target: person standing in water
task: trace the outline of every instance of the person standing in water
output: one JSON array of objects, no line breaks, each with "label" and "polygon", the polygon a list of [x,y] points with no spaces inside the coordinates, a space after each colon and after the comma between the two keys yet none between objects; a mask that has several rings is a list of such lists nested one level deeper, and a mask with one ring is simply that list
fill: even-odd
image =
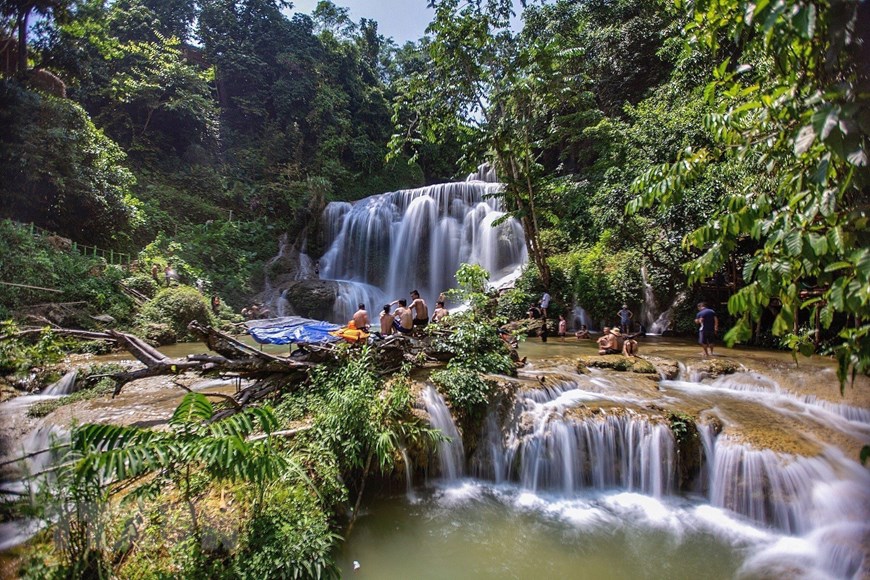
[{"label": "person standing in water", "polygon": [[567,322],[564,316],[560,314],[559,316],[558,331],[558,335],[563,342],[567,333]]},{"label": "person standing in water", "polygon": [[698,314],[694,322],[699,325],[699,342],[703,349],[704,356],[712,356],[713,354],[715,336],[718,332],[719,321],[715,311],[709,308],[706,302],[701,302],[697,304]]},{"label": "person standing in water", "polygon": [[618,311],[618,315],[620,320],[620,329],[622,333],[626,333],[630,332],[631,328],[631,321],[633,317],[633,313],[629,310],[627,304],[623,304],[622,309]]},{"label": "person standing in water", "polygon": [[551,300],[549,293],[545,291],[542,296],[540,302],[540,307],[542,314],[543,318],[547,319],[548,315],[548,310]]}]

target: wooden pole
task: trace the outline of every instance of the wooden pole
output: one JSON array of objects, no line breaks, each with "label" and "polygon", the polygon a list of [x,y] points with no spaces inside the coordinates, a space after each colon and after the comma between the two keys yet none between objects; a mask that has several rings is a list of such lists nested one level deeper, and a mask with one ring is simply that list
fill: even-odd
[{"label": "wooden pole", "polygon": [[63,291],[61,290],[41,287],[29,285],[13,283],[5,282],[0,282],[0,284],[17,287],[32,289],[40,290],[57,293],[63,293]]}]

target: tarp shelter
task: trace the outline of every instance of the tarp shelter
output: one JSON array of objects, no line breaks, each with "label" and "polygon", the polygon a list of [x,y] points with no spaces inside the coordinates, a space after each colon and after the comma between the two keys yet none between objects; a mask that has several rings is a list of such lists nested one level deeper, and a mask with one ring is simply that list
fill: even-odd
[{"label": "tarp shelter", "polygon": [[252,320],[245,323],[249,333],[258,344],[297,344],[301,343],[308,344],[336,342],[341,339],[328,333],[341,329],[341,325],[295,316],[261,320]]}]

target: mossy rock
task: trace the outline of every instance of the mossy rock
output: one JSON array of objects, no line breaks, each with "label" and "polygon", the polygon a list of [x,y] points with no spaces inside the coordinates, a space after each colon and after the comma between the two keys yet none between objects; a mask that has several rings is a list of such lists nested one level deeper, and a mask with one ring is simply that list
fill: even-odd
[{"label": "mossy rock", "polygon": [[204,296],[194,288],[187,286],[164,288],[151,300],[145,304],[140,312],[140,322],[144,326],[150,323],[167,325],[175,333],[176,337],[183,337],[188,335],[188,325],[195,320],[203,324],[213,325],[213,318],[208,304]]},{"label": "mossy rock", "polygon": [[726,359],[711,358],[703,361],[693,366],[693,370],[707,375],[713,377],[732,374],[741,370],[741,366],[736,362],[732,360]]},{"label": "mossy rock", "polygon": [[[293,309],[298,315],[313,319],[326,320],[331,317],[339,289],[338,284],[334,281],[330,280],[309,279],[294,282],[286,287],[285,297]],[[376,305],[367,305],[371,313]]]},{"label": "mossy rock", "polygon": [[667,380],[674,380],[679,376],[680,370],[679,363],[675,360],[652,356],[644,356],[644,359],[655,367],[660,376]]},{"label": "mossy rock", "polygon": [[141,326],[141,334],[147,341],[161,345],[173,344],[177,342],[177,334],[169,325],[160,323],[147,323]]},{"label": "mossy rock", "polygon": [[621,355],[589,355],[579,357],[577,368],[579,372],[584,372],[586,368],[604,368],[624,372],[631,372],[641,374],[646,374],[658,376],[658,372],[655,366],[649,362],[641,358],[633,357],[628,357]]},{"label": "mossy rock", "polygon": [[149,275],[145,274],[136,274],[122,280],[122,284],[142,294],[148,298],[153,298],[161,286]]}]

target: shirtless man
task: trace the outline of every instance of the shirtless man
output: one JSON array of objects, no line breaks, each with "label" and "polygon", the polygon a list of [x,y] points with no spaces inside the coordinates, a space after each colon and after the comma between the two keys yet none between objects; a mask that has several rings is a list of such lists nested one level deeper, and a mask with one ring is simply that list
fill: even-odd
[{"label": "shirtless man", "polygon": [[358,310],[353,314],[352,318],[354,322],[357,329],[368,332],[369,322],[369,317],[364,304],[360,303],[358,306]]},{"label": "shirtless man", "polygon": [[407,306],[407,301],[403,299],[400,299],[390,304],[399,304],[394,313],[393,328],[400,333],[405,334],[410,334],[413,329],[413,318],[411,313],[411,309]]},{"label": "shirtless man", "polygon": [[393,323],[394,319],[390,313],[390,304],[384,305],[384,306],[379,318],[380,326],[380,331],[383,336],[390,336],[393,332]]},{"label": "shirtless man", "polygon": [[419,292],[417,290],[413,290],[410,294],[412,301],[409,307],[409,309],[414,311],[415,315],[413,319],[413,326],[426,327],[429,322],[429,313],[428,308],[424,300],[420,296]]},{"label": "shirtless man", "polygon": [[597,343],[599,347],[598,355],[614,354],[618,354],[616,339],[616,337],[612,335],[609,327],[603,327],[602,336],[597,339]]},{"label": "shirtless man", "polygon": [[439,300],[436,304],[436,308],[433,313],[432,320],[433,323],[439,322],[441,320],[449,314],[448,310],[444,306],[444,302]]}]

